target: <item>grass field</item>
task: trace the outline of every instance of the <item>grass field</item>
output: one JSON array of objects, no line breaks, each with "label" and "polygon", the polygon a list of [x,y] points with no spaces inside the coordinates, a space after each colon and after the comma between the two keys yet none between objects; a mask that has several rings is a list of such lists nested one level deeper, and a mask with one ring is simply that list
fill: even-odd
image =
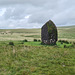
[{"label": "grass field", "polygon": [[[41,39],[41,29],[5,29],[7,30],[3,29],[0,29],[0,41],[14,40],[22,40],[26,39],[30,41],[32,41],[34,39]],[[58,38],[61,39],[72,41],[75,41],[75,26],[69,26],[67,27],[58,27]]]},{"label": "grass field", "polygon": [[[33,39],[40,39],[41,35],[41,30],[39,29],[13,29],[1,30],[0,28],[0,75],[75,75],[75,43],[72,47],[71,45],[73,44],[68,43],[70,44],[64,44],[66,43],[60,44],[60,42],[57,42],[57,45],[52,46],[48,45],[41,45],[41,42],[34,42]],[[58,27],[58,35],[59,39],[67,40],[73,42],[75,42],[75,26],[70,26],[72,27]],[[13,45],[9,45],[9,43],[11,40],[14,44],[14,47]],[[27,42],[23,42],[24,39],[26,39],[29,41]],[[66,47],[68,48],[64,48],[64,45],[68,46]]]}]

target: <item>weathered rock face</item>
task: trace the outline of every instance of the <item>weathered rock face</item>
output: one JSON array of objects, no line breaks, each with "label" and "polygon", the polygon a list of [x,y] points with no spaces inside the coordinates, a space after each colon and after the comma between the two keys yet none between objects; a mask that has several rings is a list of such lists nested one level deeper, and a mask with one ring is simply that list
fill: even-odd
[{"label": "weathered rock face", "polygon": [[56,44],[57,38],[58,38],[57,33],[57,29],[54,23],[50,20],[44,25],[43,26],[41,29],[41,37],[42,43],[50,45],[52,44]]}]

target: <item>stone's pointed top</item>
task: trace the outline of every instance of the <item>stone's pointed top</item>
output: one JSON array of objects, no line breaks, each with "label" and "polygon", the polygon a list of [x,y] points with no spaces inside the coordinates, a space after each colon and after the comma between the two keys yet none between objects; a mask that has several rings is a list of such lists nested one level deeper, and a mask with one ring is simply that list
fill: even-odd
[{"label": "stone's pointed top", "polygon": [[52,22],[52,20],[49,20],[49,22]]},{"label": "stone's pointed top", "polygon": [[47,21],[50,23],[53,23],[54,24],[52,20]]},{"label": "stone's pointed top", "polygon": [[42,27],[42,28],[46,26],[46,25],[49,26],[54,26],[56,29],[56,27],[52,20],[50,20],[46,22]]},{"label": "stone's pointed top", "polygon": [[52,20],[47,21],[50,22],[52,22]]},{"label": "stone's pointed top", "polygon": [[[56,29],[56,26],[52,20],[50,20],[45,24],[49,25],[50,26],[54,26]],[[47,24],[47,23],[48,23],[49,24]]]}]

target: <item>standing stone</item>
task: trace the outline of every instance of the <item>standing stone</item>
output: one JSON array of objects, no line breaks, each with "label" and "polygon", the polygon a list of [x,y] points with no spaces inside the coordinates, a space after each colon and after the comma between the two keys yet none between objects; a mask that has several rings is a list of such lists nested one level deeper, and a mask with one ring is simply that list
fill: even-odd
[{"label": "standing stone", "polygon": [[49,45],[56,44],[57,38],[58,38],[57,33],[57,29],[54,23],[50,20],[46,23],[46,24],[42,26],[41,31],[41,39],[43,44],[48,44]]}]

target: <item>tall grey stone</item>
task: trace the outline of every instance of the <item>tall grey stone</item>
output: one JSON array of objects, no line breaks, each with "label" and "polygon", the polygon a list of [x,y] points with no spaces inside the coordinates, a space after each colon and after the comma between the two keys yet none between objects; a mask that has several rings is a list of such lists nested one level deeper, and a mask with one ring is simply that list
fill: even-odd
[{"label": "tall grey stone", "polygon": [[42,26],[41,31],[41,39],[43,44],[48,44],[49,45],[56,44],[56,42],[58,38],[57,29],[54,23],[50,20],[49,21],[45,23],[46,24]]}]

